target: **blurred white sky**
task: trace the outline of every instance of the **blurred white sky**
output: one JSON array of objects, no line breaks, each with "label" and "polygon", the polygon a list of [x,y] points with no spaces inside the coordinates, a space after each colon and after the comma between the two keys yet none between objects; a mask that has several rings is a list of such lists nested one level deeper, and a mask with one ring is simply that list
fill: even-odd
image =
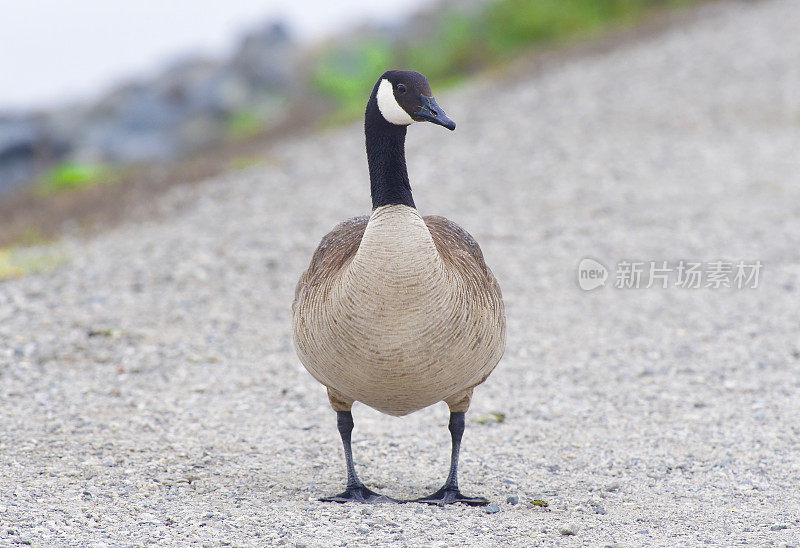
[{"label": "blurred white sky", "polygon": [[312,40],[367,19],[386,21],[411,12],[432,0],[48,0],[0,0],[0,109],[50,105],[68,100],[94,96],[118,80],[153,71],[175,57],[199,51],[218,55],[229,51],[241,31],[274,15],[283,17],[302,40]]}]

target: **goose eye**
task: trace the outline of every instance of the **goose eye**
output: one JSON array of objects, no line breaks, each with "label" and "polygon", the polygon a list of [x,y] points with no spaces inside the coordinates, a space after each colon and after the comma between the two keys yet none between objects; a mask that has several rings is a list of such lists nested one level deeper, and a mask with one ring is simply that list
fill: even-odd
[{"label": "goose eye", "polygon": [[407,91],[406,86],[402,84],[398,84],[397,87],[397,92],[401,94],[405,93]]}]

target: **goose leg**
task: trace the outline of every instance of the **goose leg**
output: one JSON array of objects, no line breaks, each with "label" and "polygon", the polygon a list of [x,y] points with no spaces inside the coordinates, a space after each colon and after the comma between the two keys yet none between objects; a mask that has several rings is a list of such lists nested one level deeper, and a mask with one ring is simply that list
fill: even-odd
[{"label": "goose leg", "polygon": [[355,470],[352,456],[351,441],[351,435],[354,425],[352,415],[350,411],[337,411],[337,425],[343,444],[347,469],[347,485],[345,491],[339,494],[333,496],[320,498],[320,501],[327,502],[336,502],[340,503],[351,502],[369,503],[390,502],[395,502],[394,499],[376,493],[365,486],[359,479]]},{"label": "goose leg", "polygon": [[440,505],[456,503],[463,503],[472,506],[484,506],[488,504],[488,500],[482,497],[469,497],[462,494],[459,490],[457,476],[459,455],[461,442],[465,426],[465,412],[451,412],[449,424],[449,430],[451,434],[452,442],[451,463],[449,473],[444,485],[440,489],[428,496],[411,501],[417,502]]}]

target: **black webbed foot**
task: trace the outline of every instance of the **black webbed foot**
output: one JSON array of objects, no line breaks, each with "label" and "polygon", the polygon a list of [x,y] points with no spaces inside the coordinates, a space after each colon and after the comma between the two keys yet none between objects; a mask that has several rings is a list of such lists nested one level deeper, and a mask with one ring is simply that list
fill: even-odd
[{"label": "black webbed foot", "polygon": [[458,460],[462,436],[465,428],[465,412],[451,412],[449,425],[452,441],[451,464],[449,475],[442,488],[428,496],[409,501],[443,506],[447,504],[460,503],[472,506],[485,506],[489,504],[488,500],[482,497],[468,497],[461,493],[458,487],[457,475],[458,469]]},{"label": "black webbed foot", "polygon": [[342,503],[353,502],[371,504],[376,503],[399,502],[395,499],[376,493],[365,486],[359,479],[356,473],[352,457],[351,442],[351,435],[354,425],[352,415],[350,411],[339,411],[337,414],[337,427],[341,436],[344,450],[347,469],[347,487],[345,491],[339,494],[318,499],[323,502],[333,502]]},{"label": "black webbed foot", "polygon": [[323,502],[333,502],[342,503],[353,502],[369,504],[399,502],[399,501],[377,493],[371,490],[362,484],[354,487],[349,487],[343,492],[333,496],[318,499]]},{"label": "black webbed foot", "polygon": [[413,500],[409,502],[417,502],[443,506],[447,504],[462,503],[471,506],[485,506],[490,503],[486,498],[480,497],[469,497],[462,494],[458,488],[450,487],[445,486],[428,496]]}]

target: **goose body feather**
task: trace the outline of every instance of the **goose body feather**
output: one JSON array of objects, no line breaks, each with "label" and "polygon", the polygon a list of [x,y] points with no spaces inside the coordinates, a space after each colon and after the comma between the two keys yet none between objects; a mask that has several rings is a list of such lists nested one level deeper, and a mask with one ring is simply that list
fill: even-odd
[{"label": "goose body feather", "polygon": [[348,410],[356,400],[387,414],[401,416],[445,400],[453,411],[467,411],[473,387],[484,381],[501,358],[505,344],[505,318],[501,291],[475,240],[457,224],[438,216],[421,217],[415,208],[404,205],[389,205],[376,208],[370,217],[358,217],[342,222],[324,237],[313,256],[311,263],[297,284],[293,306],[293,329],[295,346],[302,363],[315,378],[327,387],[334,410]]}]

